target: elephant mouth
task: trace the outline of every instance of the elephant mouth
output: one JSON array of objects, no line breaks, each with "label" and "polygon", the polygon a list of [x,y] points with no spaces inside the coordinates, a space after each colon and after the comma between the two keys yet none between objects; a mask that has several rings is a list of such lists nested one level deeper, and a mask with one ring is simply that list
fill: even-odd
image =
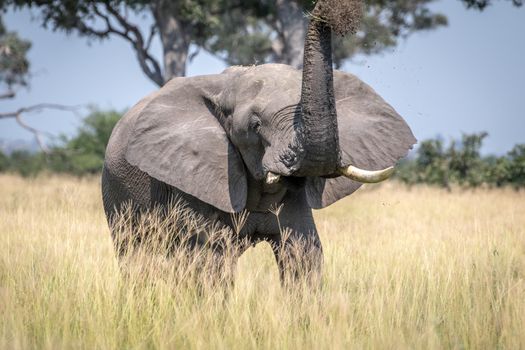
[{"label": "elephant mouth", "polygon": [[265,183],[268,185],[272,185],[278,183],[281,179],[281,175],[275,173],[268,171],[265,177]]}]

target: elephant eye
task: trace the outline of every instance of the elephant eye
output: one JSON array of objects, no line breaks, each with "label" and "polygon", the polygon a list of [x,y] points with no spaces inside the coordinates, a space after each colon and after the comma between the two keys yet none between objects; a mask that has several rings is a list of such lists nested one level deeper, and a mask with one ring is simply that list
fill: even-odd
[{"label": "elephant eye", "polygon": [[261,126],[261,122],[259,118],[256,117],[255,119],[251,121],[250,125],[251,131],[252,129],[255,133],[259,133],[260,131]]}]

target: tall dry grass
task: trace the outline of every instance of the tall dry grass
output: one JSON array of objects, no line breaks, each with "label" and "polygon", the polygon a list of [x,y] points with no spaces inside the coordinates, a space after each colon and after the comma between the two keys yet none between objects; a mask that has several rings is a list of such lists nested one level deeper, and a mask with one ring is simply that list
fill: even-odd
[{"label": "tall dry grass", "polygon": [[[512,349],[525,348],[525,194],[509,190],[445,191],[425,187],[409,189],[395,183],[367,188],[315,215],[326,255],[322,288],[309,292],[298,293],[280,288],[276,265],[269,246],[262,244],[250,249],[239,261],[233,290],[226,294],[222,288],[198,288],[196,279],[151,274],[146,280],[136,273],[124,276],[120,271],[102,210],[98,180],[55,177],[26,180],[14,176],[0,175],[0,349],[48,348],[100,349],[257,348],[275,349],[286,348],[431,348]],[[158,261],[174,271],[194,271],[190,260]]]}]

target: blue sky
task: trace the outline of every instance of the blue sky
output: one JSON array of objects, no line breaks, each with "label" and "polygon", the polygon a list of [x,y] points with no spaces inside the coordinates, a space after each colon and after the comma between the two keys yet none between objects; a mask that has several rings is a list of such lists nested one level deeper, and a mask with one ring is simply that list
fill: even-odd
[{"label": "blue sky", "polygon": [[[433,5],[434,9],[448,15],[449,26],[438,30],[414,34],[396,48],[378,56],[360,57],[344,66],[343,70],[354,73],[369,84],[391,104],[407,121],[419,140],[439,136],[447,140],[460,137],[462,132],[468,133],[486,131],[491,135],[485,140],[484,153],[504,154],[517,143],[525,143],[525,8],[513,8],[508,1],[498,1],[483,12],[467,11],[459,1],[443,0]],[[23,106],[44,102],[52,102],[73,105],[95,104],[101,108],[125,109],[156,88],[143,74],[129,45],[118,38],[103,42],[86,40],[75,35],[67,35],[43,29],[29,11],[7,12],[4,17],[7,27],[34,43],[29,55],[33,75],[29,89],[19,91],[16,99],[2,103],[1,111],[11,111]],[[25,117],[31,125],[54,134],[74,134],[81,117],[65,112],[48,111]],[[217,73],[225,69],[223,63],[201,52],[189,66],[188,75]],[[0,120],[0,140],[32,139],[32,135],[19,127],[11,120]],[[154,49],[160,53],[158,45]]]}]

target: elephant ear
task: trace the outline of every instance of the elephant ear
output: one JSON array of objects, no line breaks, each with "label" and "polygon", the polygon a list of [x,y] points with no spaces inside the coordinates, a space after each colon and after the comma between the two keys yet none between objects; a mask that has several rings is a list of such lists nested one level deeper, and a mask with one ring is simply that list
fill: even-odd
[{"label": "elephant ear", "polygon": [[[416,140],[407,124],[400,115],[369,86],[353,75],[339,71],[334,71],[334,86],[338,121],[339,139],[343,166],[351,164],[366,170],[379,170],[395,165],[399,159],[405,156],[416,142]],[[360,183],[341,176],[328,179],[317,177],[308,178],[306,189],[307,197],[311,208],[323,208],[352,193],[360,187]]]},{"label": "elephant ear", "polygon": [[245,208],[247,193],[247,180],[243,163],[237,150],[229,140],[224,130],[215,115],[216,110],[212,102],[223,88],[224,78],[217,75],[190,78],[174,78],[154,95],[141,110],[135,122],[133,131],[125,155],[127,161],[155,178],[218,208],[227,212],[238,212]]}]

